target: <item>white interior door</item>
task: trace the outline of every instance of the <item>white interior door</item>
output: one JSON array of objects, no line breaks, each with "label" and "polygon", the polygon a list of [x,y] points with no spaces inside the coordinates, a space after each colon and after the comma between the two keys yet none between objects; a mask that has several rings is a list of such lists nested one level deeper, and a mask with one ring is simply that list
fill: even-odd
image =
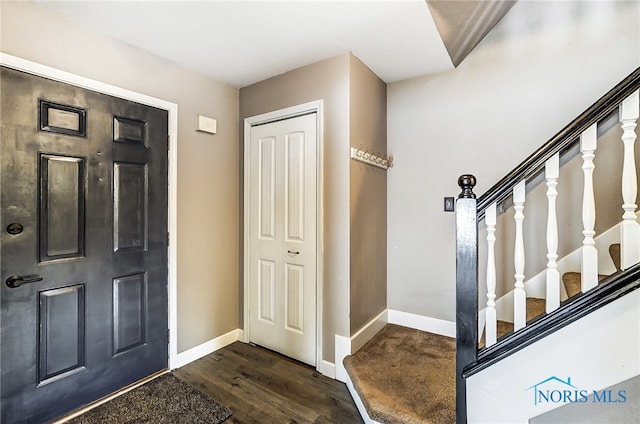
[{"label": "white interior door", "polygon": [[317,207],[316,113],[305,115],[251,127],[249,147],[249,205],[248,251],[249,341],[312,365],[316,365],[316,273]]}]

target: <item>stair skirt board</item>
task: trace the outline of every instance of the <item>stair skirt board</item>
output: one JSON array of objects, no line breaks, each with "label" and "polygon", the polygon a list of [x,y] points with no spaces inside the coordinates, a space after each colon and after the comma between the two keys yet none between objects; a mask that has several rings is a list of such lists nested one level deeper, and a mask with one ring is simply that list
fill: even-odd
[{"label": "stair skirt board", "polygon": [[607,408],[595,401],[593,392],[588,397],[588,401],[581,403],[567,403],[557,408],[532,418],[529,421],[530,424],[548,424],[576,422],[607,423],[629,423],[638,422],[640,418],[640,402],[630,397],[640,392],[640,376],[636,376],[622,382],[598,391],[602,395],[603,392],[607,392],[612,393],[618,401],[623,400],[618,397],[621,392],[630,398],[622,402],[616,402],[615,406]]},{"label": "stair skirt board", "polygon": [[355,353],[379,332],[383,329],[386,324],[392,324],[454,338],[456,337],[456,326],[455,322],[443,320],[391,309],[386,309],[366,324],[350,338],[335,334],[335,375],[323,374],[342,382],[346,382],[347,374],[343,364],[343,359],[347,356]]},{"label": "stair skirt board", "polygon": [[[466,381],[468,419],[470,423],[496,423],[500,422],[527,423],[532,418],[557,408],[561,403],[550,402],[536,405],[530,387],[552,376],[564,379],[571,377],[573,383],[581,389],[594,390],[601,390],[639,375],[640,333],[640,288],[624,295],[518,351],[469,376]],[[637,397],[629,392],[627,402],[637,402]],[[614,407],[622,405],[618,403],[606,403]],[[613,420],[608,422],[626,422]]]},{"label": "stair skirt board", "polygon": [[355,388],[351,379],[347,373],[346,378],[346,384],[351,395],[365,424],[381,424],[381,423],[372,419],[369,415],[364,405],[364,404]]}]

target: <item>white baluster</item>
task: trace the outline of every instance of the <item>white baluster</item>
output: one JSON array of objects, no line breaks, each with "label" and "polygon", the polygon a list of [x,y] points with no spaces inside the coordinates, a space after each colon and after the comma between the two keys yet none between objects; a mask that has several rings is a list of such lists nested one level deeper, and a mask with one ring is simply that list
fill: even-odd
[{"label": "white baluster", "polygon": [[595,152],[597,145],[597,124],[594,124],[581,134],[581,148],[583,163],[582,167],[584,175],[583,210],[582,209],[583,233],[582,261],[581,278],[582,284],[581,288],[583,293],[592,288],[596,287],[598,282],[598,264],[597,251],[594,238],[595,234],[595,220],[596,216],[594,192],[593,187],[593,174],[595,167],[594,162]]},{"label": "white baluster", "polygon": [[557,252],[558,244],[558,232],[556,206],[556,200],[558,193],[556,188],[558,183],[559,173],[559,154],[556,154],[546,162],[545,169],[545,176],[547,188],[548,209],[547,224],[547,235],[546,239],[547,245],[547,257],[548,259],[546,271],[546,312],[549,313],[558,308],[560,304],[560,277],[557,262],[558,256]]},{"label": "white baluster", "polygon": [[497,318],[495,304],[496,292],[496,277],[495,254],[494,248],[496,237],[495,238],[497,210],[497,204],[494,203],[485,210],[485,219],[487,235],[487,269],[486,273],[487,293],[486,324],[485,323],[486,343],[487,347],[496,343],[497,339]]},{"label": "white baluster", "polygon": [[637,91],[623,101],[620,107],[620,120],[623,132],[622,139],[624,146],[624,155],[622,177],[622,189],[623,203],[622,207],[624,211],[621,227],[621,268],[626,269],[630,266],[640,262],[640,224],[638,224],[636,215],[637,179],[634,150],[636,122],[639,116],[640,91]]},{"label": "white baluster", "polygon": [[525,181],[523,180],[514,187],[513,192],[513,200],[515,213],[514,218],[516,227],[514,255],[515,277],[514,302],[514,330],[518,330],[526,325],[526,294],[524,288],[524,272],[525,264],[524,243],[523,228],[524,214],[523,214],[525,199]]}]

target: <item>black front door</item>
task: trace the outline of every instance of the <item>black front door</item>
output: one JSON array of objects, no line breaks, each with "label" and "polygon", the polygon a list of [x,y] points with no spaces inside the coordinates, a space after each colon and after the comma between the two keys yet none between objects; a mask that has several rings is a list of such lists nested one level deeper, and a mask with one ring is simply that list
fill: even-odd
[{"label": "black front door", "polygon": [[0,71],[0,200],[1,204],[0,227],[0,320],[1,423],[43,422],[62,415],[166,367],[168,354],[167,229],[167,152],[168,116],[166,111],[109,96],[2,67]]}]

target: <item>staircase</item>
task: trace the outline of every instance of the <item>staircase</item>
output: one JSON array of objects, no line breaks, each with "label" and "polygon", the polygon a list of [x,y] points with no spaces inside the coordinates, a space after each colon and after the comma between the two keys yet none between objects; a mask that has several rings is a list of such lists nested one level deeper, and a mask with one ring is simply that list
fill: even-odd
[{"label": "staircase", "polygon": [[[459,179],[461,192],[456,205],[457,272],[456,407],[458,424],[468,422],[467,394],[480,392],[467,390],[467,379],[496,365],[513,355],[606,306],[621,299],[640,287],[640,225],[637,218],[637,174],[634,147],[637,136],[635,129],[640,113],[640,67],[629,76],[561,131],[477,200],[473,190],[476,178],[466,174]],[[539,255],[546,241],[546,265],[539,275],[527,281],[525,275],[525,262],[531,261],[531,254]],[[603,237],[615,229],[615,242],[600,249],[596,229],[596,215],[618,219],[609,223],[611,230],[599,230]],[[608,163],[599,174],[595,169],[603,148],[617,148],[621,143],[621,160]],[[559,240],[578,242],[572,260],[558,260]],[[515,282],[507,293],[497,284],[509,278],[504,268],[511,268]],[[599,250],[608,251],[615,268],[614,272],[599,272],[607,267]],[[602,193],[621,193],[621,203],[602,202]],[[621,168],[618,182],[608,181],[603,188],[601,181]],[[547,220],[524,225],[530,214]],[[569,179],[569,186],[564,181],[574,167],[581,175]],[[513,220],[497,219],[507,211],[512,211]],[[565,264],[573,261],[579,269],[566,269]],[[474,413],[489,408],[475,403]],[[513,233],[512,250],[504,248]],[[578,355],[588,361],[590,355],[577,350]],[[581,222],[582,230],[576,234],[575,221]],[[496,254],[497,239],[503,249],[500,255]],[[558,209],[559,199],[564,201],[564,209]],[[518,412],[519,423],[527,414]],[[538,241],[532,250],[530,238]],[[559,218],[566,210],[562,226]],[[628,368],[630,373],[636,372],[634,365]],[[525,363],[525,367],[534,367],[533,363]],[[593,189],[600,183],[599,193]],[[567,191],[570,200],[562,197]]]},{"label": "staircase", "polygon": [[[568,298],[570,299],[577,295],[582,293],[581,288],[582,284],[581,272],[572,271],[563,273],[562,280]],[[528,323],[545,314],[546,306],[546,299],[531,297],[526,297],[526,322]],[[514,323],[502,320],[497,320],[497,339],[514,332]],[[609,246],[609,253],[614,264],[617,272],[621,271],[620,264],[620,244],[616,243]],[[484,330],[478,346],[479,350],[486,346],[485,334]],[[606,278],[609,275],[598,274],[598,281],[602,284],[609,282]]]},{"label": "staircase", "polygon": [[[561,131],[478,199],[473,192],[475,177],[466,174],[458,180],[461,192],[456,203],[456,340],[389,324],[359,351],[344,360],[350,389],[365,411],[364,418],[366,423],[469,423],[467,393],[482,394],[496,402],[494,409],[501,408],[499,398],[490,393],[467,390],[467,381],[495,366],[504,372],[503,364],[509,363],[519,369],[535,366],[529,363],[519,364],[510,358],[530,346],[547,345],[546,340],[557,340],[554,333],[564,330],[594,316],[606,316],[617,301],[632,310],[625,317],[638,315],[636,296],[627,296],[640,287],[640,225],[636,216],[637,179],[634,148],[640,105],[640,67]],[[596,212],[602,209],[594,192],[594,170],[599,138],[607,135],[612,128],[620,129],[623,146],[621,181],[605,191],[618,190],[622,195],[621,220],[611,224],[604,240],[615,230],[615,241],[609,242],[601,249],[608,252],[613,268],[602,264],[596,227]],[[559,260],[558,247],[567,230],[559,225],[557,204],[560,169],[571,164],[579,159],[584,184],[580,189],[582,209],[574,212],[574,221],[581,219],[580,243],[575,252]],[[546,268],[527,281],[524,274],[525,254],[525,205],[527,198],[538,186],[546,188],[546,203],[533,206],[534,211],[545,208],[546,226],[535,231],[546,236]],[[511,262],[515,283],[506,292],[498,287],[498,283],[509,279],[500,273],[506,260]],[[515,234],[512,250],[496,255],[496,239],[503,245],[510,232]],[[504,220],[497,219],[507,211],[512,211],[514,229],[504,235]],[[526,422],[536,414],[524,411],[516,420],[503,422]],[[528,388],[519,381],[512,391],[522,392]],[[589,365],[586,369],[600,368],[600,362]],[[630,336],[638,338],[635,329],[633,323]],[[474,408],[489,409],[475,401]],[[627,371],[635,373],[636,363]]]},{"label": "staircase", "polygon": [[[456,421],[455,383],[455,339],[392,324],[388,324],[358,352],[345,358],[344,362],[351,384],[361,400],[371,422],[393,424],[449,424]],[[562,280],[569,299],[581,294],[581,272],[570,271],[562,274]],[[546,299],[527,297],[527,323],[545,315]],[[513,322],[497,320],[498,339],[513,333]],[[616,243],[609,246],[609,252],[618,273],[620,270],[620,244]],[[483,332],[478,348],[485,348],[485,336]],[[605,275],[599,275],[602,285],[610,282]]]}]

